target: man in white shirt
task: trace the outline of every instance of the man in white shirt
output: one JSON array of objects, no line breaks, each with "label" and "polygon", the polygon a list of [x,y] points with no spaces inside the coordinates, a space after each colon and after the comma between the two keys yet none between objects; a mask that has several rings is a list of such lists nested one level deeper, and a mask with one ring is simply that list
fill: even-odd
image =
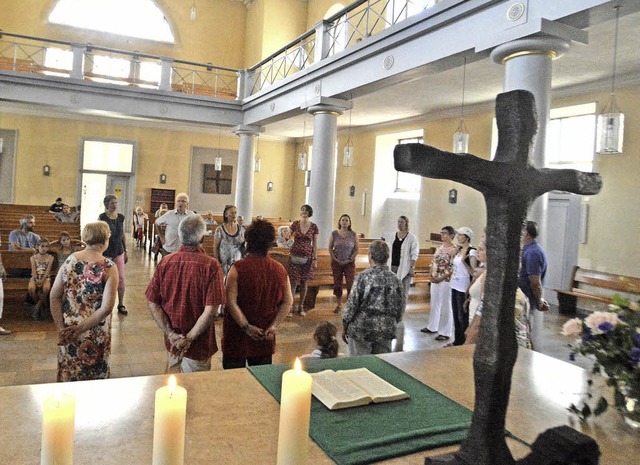
[{"label": "man in white shirt", "polygon": [[180,246],[178,234],[179,226],[182,220],[190,216],[195,215],[195,212],[188,210],[189,202],[189,196],[185,193],[179,193],[176,197],[176,208],[169,211],[160,217],[156,219],[155,223],[158,227],[158,231],[165,253],[171,253],[177,251]]}]

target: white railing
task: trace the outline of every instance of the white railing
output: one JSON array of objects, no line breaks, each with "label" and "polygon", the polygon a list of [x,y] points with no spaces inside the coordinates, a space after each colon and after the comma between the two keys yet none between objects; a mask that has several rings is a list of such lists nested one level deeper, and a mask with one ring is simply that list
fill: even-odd
[{"label": "white railing", "polygon": [[273,84],[296,74],[314,64],[380,32],[444,0],[358,0],[297,38],[253,67],[243,71],[206,64],[171,59],[142,53],[33,37],[0,31],[0,69],[59,76],[92,81],[229,99],[240,99],[252,95]]},{"label": "white railing", "polygon": [[247,70],[247,95],[251,95],[278,81],[293,75],[319,61],[333,55],[422,11],[444,0],[359,0],[327,19],[319,23],[316,28],[305,33],[256,65]]},{"label": "white railing", "polygon": [[0,32],[0,69],[72,78],[98,82],[193,94],[217,98],[236,99],[238,95],[238,82],[239,70],[215,66],[210,63],[206,64],[173,59],[140,53],[84,44],[74,44],[67,42]]}]

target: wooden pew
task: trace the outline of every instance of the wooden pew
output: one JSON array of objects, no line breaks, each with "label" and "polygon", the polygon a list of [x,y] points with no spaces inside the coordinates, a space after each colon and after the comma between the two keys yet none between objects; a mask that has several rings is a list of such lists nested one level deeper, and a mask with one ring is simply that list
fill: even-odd
[{"label": "wooden pew", "polygon": [[[314,308],[317,296],[321,287],[333,287],[333,277],[331,269],[331,259],[327,249],[318,249],[317,254],[317,268],[314,274],[314,278],[308,282],[308,290],[304,305],[305,310]],[[414,278],[414,285],[421,284],[430,284],[430,276],[429,271],[433,254],[420,254],[416,263],[416,275]],[[283,248],[272,248],[269,255],[288,269],[289,263],[289,249]],[[362,271],[369,267],[368,254],[359,252],[356,258],[356,275]]]},{"label": "wooden pew", "polygon": [[559,312],[562,314],[574,314],[577,309],[577,304],[578,300],[582,300],[593,303],[594,302],[602,306],[612,303],[612,296],[617,293],[629,298],[636,299],[640,299],[640,278],[609,273],[586,269],[575,266],[572,273],[569,289],[565,290],[561,289],[554,289],[557,294],[559,306]]}]

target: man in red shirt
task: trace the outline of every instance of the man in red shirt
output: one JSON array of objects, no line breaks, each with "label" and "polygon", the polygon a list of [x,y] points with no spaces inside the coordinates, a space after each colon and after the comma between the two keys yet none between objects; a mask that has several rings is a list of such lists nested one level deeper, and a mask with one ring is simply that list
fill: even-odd
[{"label": "man in red shirt", "polygon": [[225,303],[225,295],[222,268],[216,260],[206,254],[200,246],[206,230],[205,222],[198,214],[183,219],[179,226],[179,238],[181,245],[178,251],[165,257],[156,270],[146,292],[150,312],[157,324],[164,334],[165,344],[168,351],[167,372],[183,372],[208,371],[211,367],[211,358],[218,350],[215,335],[214,318],[217,307]]}]

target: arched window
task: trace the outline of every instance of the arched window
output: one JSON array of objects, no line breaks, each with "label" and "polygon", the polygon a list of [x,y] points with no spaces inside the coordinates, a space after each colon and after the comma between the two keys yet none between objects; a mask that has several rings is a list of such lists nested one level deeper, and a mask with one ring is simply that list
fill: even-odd
[{"label": "arched window", "polygon": [[56,24],[104,32],[130,37],[146,39],[161,42],[175,43],[175,39],[168,22],[163,13],[153,0],[59,0],[49,17],[49,21]]}]

